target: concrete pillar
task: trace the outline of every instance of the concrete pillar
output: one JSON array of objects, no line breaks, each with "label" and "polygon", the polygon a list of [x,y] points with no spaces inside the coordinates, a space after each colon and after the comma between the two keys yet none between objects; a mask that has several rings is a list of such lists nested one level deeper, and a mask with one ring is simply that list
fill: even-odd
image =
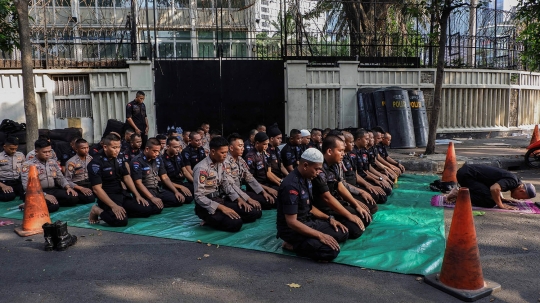
[{"label": "concrete pillar", "polygon": [[285,113],[285,132],[289,133],[290,129],[294,128],[299,129],[306,128],[308,124],[307,92],[307,67],[308,61],[300,60],[292,60],[286,62],[286,81],[287,85]]},{"label": "concrete pillar", "polygon": [[151,137],[156,135],[156,112],[154,92],[154,79],[151,61],[126,61],[129,66],[128,85],[129,89],[128,102],[134,99],[137,91],[143,91],[145,94],[145,101],[147,112],[149,127],[149,131],[148,136]]},{"label": "concrete pillar", "polygon": [[338,128],[357,127],[358,125],[358,111],[356,99],[356,93],[358,85],[358,69],[359,61],[338,61],[340,72],[340,100]]}]

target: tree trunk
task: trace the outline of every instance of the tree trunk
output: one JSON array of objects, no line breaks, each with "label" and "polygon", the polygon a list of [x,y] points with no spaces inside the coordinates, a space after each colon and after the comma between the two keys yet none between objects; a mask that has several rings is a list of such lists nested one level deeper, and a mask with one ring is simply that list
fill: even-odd
[{"label": "tree trunk", "polygon": [[23,93],[26,124],[27,146],[27,152],[33,149],[33,145],[38,137],[38,126],[37,111],[34,87],[34,81],[32,55],[32,47],[30,37],[30,31],[28,1],[24,0],[16,0],[15,3],[18,15],[19,32],[22,70]]},{"label": "tree trunk", "polygon": [[440,26],[439,45],[439,49],[437,61],[436,77],[432,109],[429,119],[429,129],[428,140],[425,154],[427,155],[435,153],[435,142],[440,110],[442,101],[442,87],[444,78],[445,56],[447,37],[447,24],[451,9],[445,9],[441,15]]}]

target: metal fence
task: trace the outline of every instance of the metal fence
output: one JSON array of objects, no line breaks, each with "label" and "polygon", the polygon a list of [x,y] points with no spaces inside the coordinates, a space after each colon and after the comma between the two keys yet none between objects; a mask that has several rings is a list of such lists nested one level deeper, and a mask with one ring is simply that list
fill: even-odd
[{"label": "metal fence", "polygon": [[[333,64],[341,60],[355,60],[365,67],[435,67],[438,50],[438,37],[434,17],[425,12],[424,7],[394,2],[365,2],[357,0],[338,1],[334,0],[269,0],[253,1],[249,0],[167,1],[131,1],[137,6],[132,8],[129,2],[37,0],[31,10],[34,66],[38,68],[124,67],[127,60],[203,60],[220,58],[226,59],[277,60],[307,60],[312,64]],[[446,67],[468,68],[527,69],[521,64],[520,55],[525,46],[518,42],[514,13],[487,8],[455,10],[450,18],[445,59]],[[20,68],[20,52],[0,53],[0,68]]]}]

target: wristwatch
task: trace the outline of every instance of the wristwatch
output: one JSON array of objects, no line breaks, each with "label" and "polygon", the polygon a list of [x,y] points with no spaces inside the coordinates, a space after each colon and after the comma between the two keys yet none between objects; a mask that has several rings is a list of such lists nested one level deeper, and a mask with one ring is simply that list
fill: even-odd
[{"label": "wristwatch", "polygon": [[379,177],[379,180],[382,181],[383,181],[383,179],[380,175]]},{"label": "wristwatch", "polygon": [[330,215],[329,216],[327,220],[329,222],[331,222],[332,219],[334,219],[334,216]]}]

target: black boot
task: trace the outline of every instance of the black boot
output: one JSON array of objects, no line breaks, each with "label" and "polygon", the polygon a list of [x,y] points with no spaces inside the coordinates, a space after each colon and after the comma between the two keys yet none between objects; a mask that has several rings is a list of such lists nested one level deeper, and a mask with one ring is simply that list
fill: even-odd
[{"label": "black boot", "polygon": [[56,228],[54,224],[49,223],[45,223],[42,227],[44,231],[45,244],[44,249],[46,251],[52,251],[54,247],[56,244]]},{"label": "black boot", "polygon": [[67,224],[66,222],[56,221],[54,224],[56,230],[57,242],[55,246],[55,249],[59,251],[63,251],[65,250],[70,246],[74,245],[77,241],[77,237],[69,234],[67,230]]}]

